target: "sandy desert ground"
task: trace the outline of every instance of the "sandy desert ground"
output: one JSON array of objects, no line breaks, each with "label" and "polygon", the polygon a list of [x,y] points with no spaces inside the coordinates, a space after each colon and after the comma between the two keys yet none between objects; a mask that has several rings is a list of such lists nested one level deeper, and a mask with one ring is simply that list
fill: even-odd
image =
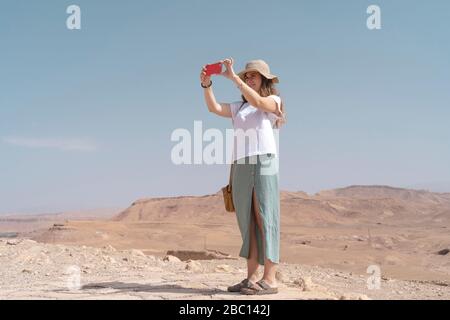
[{"label": "sandy desert ground", "polygon": [[42,244],[26,239],[0,240],[0,299],[162,299],[205,300],[276,299],[319,299],[342,300],[395,299],[448,299],[450,295],[450,288],[446,282],[436,281],[406,281],[382,277],[379,287],[368,287],[368,277],[325,268],[294,264],[280,263],[278,277],[279,294],[260,296],[245,296],[238,293],[227,292],[227,286],[239,282],[246,276],[245,261],[237,259],[189,260],[183,261],[171,255],[163,258],[145,254],[139,250],[117,250],[110,245],[100,248],[46,244]]},{"label": "sandy desert ground", "polygon": [[[224,211],[221,193],[199,197],[150,198],[137,200],[128,208],[103,214],[100,219],[88,219],[83,215],[52,217],[22,224],[11,217],[0,222],[0,232],[11,232],[22,228],[17,239],[3,239],[0,245],[1,298],[117,298],[176,299],[180,298],[233,299],[239,298],[225,291],[227,285],[240,281],[245,274],[245,259],[236,257],[242,243],[234,214]],[[337,299],[341,298],[402,299],[450,299],[450,232],[450,194],[397,188],[386,186],[353,186],[345,188],[323,191],[313,195],[302,192],[281,192],[281,235],[280,292],[275,299]],[[84,287],[78,290],[64,291],[65,268],[71,265],[80,268]],[[381,272],[381,289],[368,290],[367,283],[369,266],[377,266]],[[197,256],[191,251],[202,252],[222,252],[231,259],[203,260],[202,255]],[[169,250],[178,250],[178,256],[185,261],[169,262],[162,261]],[[181,251],[190,253],[182,257]]]}]

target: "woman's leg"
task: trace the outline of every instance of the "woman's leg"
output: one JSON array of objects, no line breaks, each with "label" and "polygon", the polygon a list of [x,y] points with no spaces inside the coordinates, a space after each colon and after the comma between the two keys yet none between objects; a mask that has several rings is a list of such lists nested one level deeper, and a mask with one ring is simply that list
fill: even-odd
[{"label": "woman's leg", "polygon": [[[273,263],[270,259],[265,258],[264,263],[264,273],[263,278],[270,286],[275,287],[277,286],[276,276],[277,266],[279,264]],[[254,208],[255,215],[257,224],[261,234],[262,234],[263,244],[263,251],[265,257],[265,240],[263,224],[260,213],[259,206],[255,191],[253,191],[252,207]]]},{"label": "woman's leg", "polygon": [[253,205],[252,204],[250,223],[250,245],[249,256],[247,260],[247,264],[248,274],[247,278],[254,283],[258,281],[258,273],[257,273],[259,265],[258,260],[258,254],[256,234],[255,225],[255,217]]}]

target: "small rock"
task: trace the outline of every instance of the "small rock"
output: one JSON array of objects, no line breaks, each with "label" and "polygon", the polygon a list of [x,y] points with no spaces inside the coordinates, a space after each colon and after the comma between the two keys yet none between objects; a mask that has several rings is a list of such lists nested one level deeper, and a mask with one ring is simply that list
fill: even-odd
[{"label": "small rock", "polygon": [[446,248],[447,249],[443,249],[437,252],[439,253],[436,254],[441,255],[447,255],[450,251],[450,249]]},{"label": "small rock", "polygon": [[233,267],[230,266],[230,265],[222,264],[224,265],[219,265],[215,268],[214,272],[221,272],[230,273],[234,271]]},{"label": "small rock", "polygon": [[15,239],[11,240],[9,240],[5,243],[8,245],[17,245],[22,241]]},{"label": "small rock", "polygon": [[142,270],[146,267],[143,266],[135,265],[131,267],[134,269],[137,270]]},{"label": "small rock", "polygon": [[185,269],[188,270],[195,272],[200,272],[204,269],[203,268],[200,262],[192,260],[188,260],[186,264]]},{"label": "small rock", "polygon": [[112,264],[115,264],[117,262],[113,257],[107,256],[103,256],[103,260]]},{"label": "small rock", "polygon": [[23,268],[22,273],[31,273],[33,272],[29,269],[24,269]]},{"label": "small rock", "polygon": [[303,277],[296,279],[293,283],[302,291],[309,291],[313,290],[314,286],[314,285],[310,277]]},{"label": "small rock", "polygon": [[102,248],[105,249],[107,251],[111,252],[115,252],[116,250],[114,247],[108,244],[109,245],[107,245]]},{"label": "small rock", "polygon": [[131,255],[134,256],[146,257],[146,256],[141,250],[133,249],[131,251]]},{"label": "small rock", "polygon": [[174,256],[168,255],[166,255],[163,259],[164,262],[173,262],[177,263],[182,261],[178,258]]},{"label": "small rock", "polygon": [[282,282],[286,281],[285,280],[285,277],[284,276],[280,271],[276,271],[276,275],[275,276],[277,281]]}]

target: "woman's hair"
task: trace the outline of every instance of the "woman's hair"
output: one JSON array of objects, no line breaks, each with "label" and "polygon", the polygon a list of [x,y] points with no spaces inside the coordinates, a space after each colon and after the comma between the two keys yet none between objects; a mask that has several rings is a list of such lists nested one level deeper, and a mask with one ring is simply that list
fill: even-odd
[{"label": "woman's hair", "polygon": [[[279,96],[279,93],[275,86],[275,84],[271,79],[267,79],[266,77],[261,74],[262,81],[261,86],[259,93],[261,97],[267,97],[271,95],[275,95]],[[280,128],[283,124],[287,122],[286,119],[286,114],[283,101],[282,99],[280,108],[281,112],[280,119],[276,119],[275,126],[276,128]],[[243,104],[240,106],[248,102],[245,97],[242,95],[241,96],[243,100]]]}]

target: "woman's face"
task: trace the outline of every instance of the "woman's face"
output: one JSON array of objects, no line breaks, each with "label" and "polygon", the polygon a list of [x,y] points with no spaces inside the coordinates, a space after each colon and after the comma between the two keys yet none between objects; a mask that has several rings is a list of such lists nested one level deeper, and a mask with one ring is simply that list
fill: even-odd
[{"label": "woman's face", "polygon": [[260,73],[256,71],[250,71],[245,74],[244,77],[246,84],[251,87],[254,91],[259,92],[262,82],[262,77]]}]

